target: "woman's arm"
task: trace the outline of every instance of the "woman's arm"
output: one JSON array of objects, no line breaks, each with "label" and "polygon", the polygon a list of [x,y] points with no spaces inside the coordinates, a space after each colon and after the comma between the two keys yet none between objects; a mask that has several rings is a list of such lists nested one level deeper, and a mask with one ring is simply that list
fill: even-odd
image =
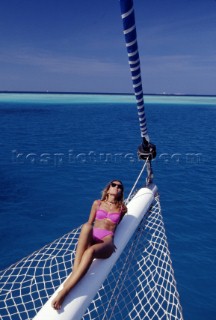
[{"label": "woman's arm", "polygon": [[90,213],[89,217],[88,222],[89,223],[93,225],[95,219],[95,215],[98,207],[98,200],[95,200],[93,203]]},{"label": "woman's arm", "polygon": [[125,204],[123,203],[122,202],[122,207],[121,212],[122,210],[122,215],[125,215],[126,211],[127,213],[127,208]]},{"label": "woman's arm", "polygon": [[119,224],[126,213],[127,212],[127,208],[125,204],[123,202],[121,205],[121,217],[119,222]]}]

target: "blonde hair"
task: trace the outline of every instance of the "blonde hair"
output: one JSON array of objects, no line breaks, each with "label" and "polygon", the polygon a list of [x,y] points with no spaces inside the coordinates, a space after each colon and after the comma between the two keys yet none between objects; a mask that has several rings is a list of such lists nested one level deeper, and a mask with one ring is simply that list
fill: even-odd
[{"label": "blonde hair", "polygon": [[111,181],[110,181],[103,190],[102,193],[101,201],[102,199],[102,201],[107,200],[108,196],[108,191],[112,183],[116,181],[117,182],[121,183],[122,186],[121,193],[120,192],[117,198],[117,201],[119,205],[119,206],[123,203],[124,199],[124,188],[123,184],[120,180],[116,179],[115,179]]}]

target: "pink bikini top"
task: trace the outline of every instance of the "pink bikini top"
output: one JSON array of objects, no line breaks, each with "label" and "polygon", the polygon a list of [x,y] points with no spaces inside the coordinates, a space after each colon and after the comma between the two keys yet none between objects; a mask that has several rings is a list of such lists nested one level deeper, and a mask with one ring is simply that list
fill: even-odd
[{"label": "pink bikini top", "polygon": [[121,212],[108,212],[103,209],[100,209],[100,202],[99,205],[97,212],[96,210],[96,214],[95,219],[98,220],[102,220],[107,219],[111,220],[114,224],[118,224],[121,218]]}]

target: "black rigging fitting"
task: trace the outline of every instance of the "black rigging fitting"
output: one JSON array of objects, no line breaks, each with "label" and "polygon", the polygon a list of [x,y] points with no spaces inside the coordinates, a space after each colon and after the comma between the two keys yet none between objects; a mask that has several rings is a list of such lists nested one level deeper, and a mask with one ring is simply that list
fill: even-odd
[{"label": "black rigging fitting", "polygon": [[147,170],[147,175],[146,184],[148,185],[153,182],[153,172],[151,162],[151,160],[155,158],[156,156],[156,145],[152,144],[152,143],[147,141],[145,137],[143,137],[143,141],[141,145],[138,148],[138,155],[139,159],[146,160]]},{"label": "black rigging fitting", "polygon": [[156,145],[152,144],[152,143],[147,141],[145,137],[143,137],[143,141],[141,145],[138,148],[138,157],[143,160],[147,160],[147,159],[151,160],[155,158],[156,156]]}]

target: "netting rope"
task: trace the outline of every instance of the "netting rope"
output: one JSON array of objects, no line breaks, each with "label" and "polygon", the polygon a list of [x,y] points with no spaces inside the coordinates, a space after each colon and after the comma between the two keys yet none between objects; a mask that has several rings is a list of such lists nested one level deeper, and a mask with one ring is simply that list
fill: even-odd
[{"label": "netting rope", "polygon": [[83,320],[91,319],[116,320],[122,319],[126,320],[133,319],[140,319],[145,320],[149,319],[174,320],[179,320],[183,319],[182,311],[171,261],[159,200],[159,196],[157,196],[153,205],[143,219],[136,232],[114,267],[85,314]]},{"label": "netting rope", "polygon": [[[171,261],[158,195],[153,205],[143,219],[137,230],[93,300],[82,319],[109,320],[145,319],[178,320],[183,319],[182,311]],[[0,273],[0,310],[1,320],[31,320],[43,305],[70,273],[75,255],[76,246],[81,227],[79,227],[18,262]]]}]

